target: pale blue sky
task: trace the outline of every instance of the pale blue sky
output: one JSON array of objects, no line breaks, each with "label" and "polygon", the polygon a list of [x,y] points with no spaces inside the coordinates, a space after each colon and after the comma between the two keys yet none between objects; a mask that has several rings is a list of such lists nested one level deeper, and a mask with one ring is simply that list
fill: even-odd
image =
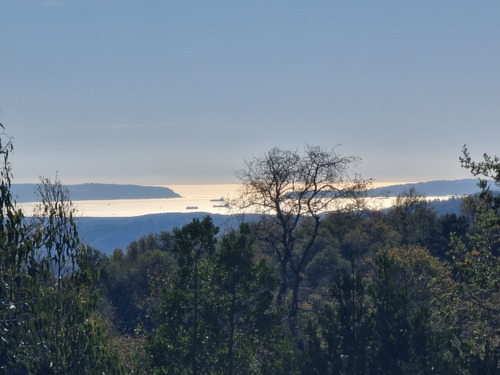
[{"label": "pale blue sky", "polygon": [[242,167],[244,159],[261,154],[275,146],[294,150],[308,144],[330,147],[340,144],[339,153],[360,156],[363,162],[356,170],[378,181],[420,181],[470,177],[457,162],[464,142],[478,160],[483,152],[500,155],[500,1],[333,1],[261,0],[196,1],[162,0],[0,0],[0,121],[14,138],[15,154],[12,159],[15,182],[35,182],[39,175],[53,177],[57,171],[63,183],[92,182],[112,182],[146,184],[223,183],[234,181],[234,170]]}]

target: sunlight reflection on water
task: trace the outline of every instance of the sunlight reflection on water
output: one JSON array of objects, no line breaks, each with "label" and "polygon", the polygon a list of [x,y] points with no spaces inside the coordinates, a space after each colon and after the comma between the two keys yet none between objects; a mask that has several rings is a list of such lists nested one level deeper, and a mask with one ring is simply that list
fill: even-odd
[{"label": "sunlight reflection on water", "polygon": [[[182,196],[179,198],[157,199],[135,199],[101,200],[75,201],[74,203],[78,211],[77,216],[92,217],[129,217],[153,214],[169,213],[202,212],[214,214],[231,214],[236,212],[224,206],[227,202],[233,202],[238,198],[241,185],[237,184],[213,184],[209,185],[170,185],[166,186]],[[394,202],[395,198],[372,198],[371,203],[372,207],[381,208],[386,208],[391,206]],[[32,202],[28,203],[23,203],[19,205],[27,216],[31,215],[36,204]],[[446,199],[449,197],[429,197],[427,199]],[[383,185],[379,182],[378,186],[384,186],[388,184]]]},{"label": "sunlight reflection on water", "polygon": [[[221,207],[230,199],[235,199],[238,195],[239,184],[215,184],[211,185],[172,185],[166,186],[182,196],[179,198],[153,199],[130,199],[108,200],[98,200],[76,201],[74,203],[77,208],[78,212],[77,216],[96,217],[128,217],[164,213],[193,212],[204,212],[218,214],[229,214],[230,210],[226,207]],[[28,202],[19,205],[28,216],[32,213],[36,203]]]}]

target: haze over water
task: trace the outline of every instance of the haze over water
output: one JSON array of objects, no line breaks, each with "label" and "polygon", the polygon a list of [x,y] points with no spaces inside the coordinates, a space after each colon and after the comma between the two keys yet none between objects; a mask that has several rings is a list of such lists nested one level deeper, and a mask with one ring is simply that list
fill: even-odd
[{"label": "haze over water", "polygon": [[[74,203],[78,211],[76,216],[91,217],[131,217],[152,214],[173,213],[204,212],[212,214],[232,214],[237,212],[227,207],[221,207],[226,203],[235,201],[239,197],[241,184],[205,184],[189,185],[186,184],[182,185],[164,185],[180,195],[182,198],[150,199],[127,199],[105,200],[95,200],[75,201]],[[20,204],[26,215],[30,215],[33,211],[36,202],[29,202]],[[408,182],[375,182],[372,187],[388,186],[398,184],[403,184]],[[393,202],[393,198],[381,199],[375,204],[385,207],[390,206]]]},{"label": "haze over water", "polygon": [[[223,205],[230,199],[235,199],[238,195],[239,184],[208,184],[206,185],[173,185],[163,186],[169,188],[181,195],[181,198],[149,199],[127,199],[105,200],[95,200],[75,201],[74,203],[78,211],[77,216],[96,217],[128,217],[145,215],[150,214],[171,213],[186,212],[204,212],[216,214],[230,214],[229,209],[225,207],[213,207]],[[26,215],[30,214],[37,203],[32,202],[20,204]],[[215,201],[221,199],[222,197],[224,201]]]}]

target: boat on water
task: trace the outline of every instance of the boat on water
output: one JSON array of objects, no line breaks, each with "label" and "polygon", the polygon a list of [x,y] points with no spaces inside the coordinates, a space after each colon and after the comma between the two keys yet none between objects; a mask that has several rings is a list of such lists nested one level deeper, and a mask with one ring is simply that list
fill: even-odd
[{"label": "boat on water", "polygon": [[216,204],[212,206],[215,208],[229,208],[229,203],[226,203],[222,204]]},{"label": "boat on water", "polygon": [[198,209],[198,206],[188,206],[187,205],[186,210],[193,210]]},{"label": "boat on water", "polygon": [[226,200],[222,197],[220,198],[214,199],[210,199],[210,202],[223,202]]}]

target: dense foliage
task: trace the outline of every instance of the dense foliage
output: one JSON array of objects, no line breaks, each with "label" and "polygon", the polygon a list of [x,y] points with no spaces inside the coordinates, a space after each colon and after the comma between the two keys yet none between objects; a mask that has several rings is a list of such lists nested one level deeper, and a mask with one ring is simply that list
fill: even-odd
[{"label": "dense foliage", "polygon": [[22,212],[17,209],[10,192],[11,172],[8,157],[13,148],[9,140],[6,144],[0,144],[0,154],[3,158],[0,180],[0,209],[2,213],[0,223],[0,374],[119,374],[123,372],[116,352],[111,348],[107,323],[97,309],[100,295],[96,289],[97,269],[92,261],[91,250],[80,243],[66,191],[57,181],[53,184],[44,179],[38,190],[41,202],[36,216],[31,222],[25,219]]},{"label": "dense foliage", "polygon": [[[0,374],[396,374],[500,374],[500,261],[500,200],[494,189],[500,186],[500,159],[486,155],[482,162],[474,162],[465,147],[460,162],[478,178],[482,193],[467,198],[461,215],[438,215],[416,190],[401,195],[392,208],[382,211],[355,209],[295,216],[293,227],[277,224],[270,212],[260,220],[242,224],[237,228],[217,228],[209,216],[168,232],[152,233],[107,256],[80,243],[67,190],[57,181],[43,179],[37,190],[40,203],[33,217],[28,218],[18,209],[10,191],[11,171],[8,159],[13,144],[3,135],[0,151],[2,158],[0,185]],[[274,240],[280,237],[294,244],[287,250]],[[292,251],[284,264],[283,250]],[[296,199],[290,194],[279,199]]]}]

